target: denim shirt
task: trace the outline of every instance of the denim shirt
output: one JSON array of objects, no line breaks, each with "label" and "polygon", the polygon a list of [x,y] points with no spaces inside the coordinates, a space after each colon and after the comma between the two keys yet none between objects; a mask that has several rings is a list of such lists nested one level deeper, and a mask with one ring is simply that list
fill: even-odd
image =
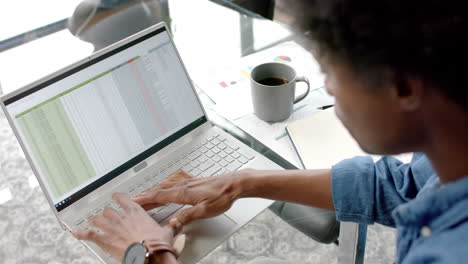
[{"label": "denim shirt", "polygon": [[392,157],[384,157],[376,163],[369,157],[358,157],[342,161],[332,168],[332,193],[337,219],[341,221],[347,221],[371,224],[375,222],[397,228],[398,232],[397,241],[397,263],[468,263],[468,176],[454,182],[442,186],[429,161],[426,156],[420,153],[415,153],[411,162],[406,164]]}]

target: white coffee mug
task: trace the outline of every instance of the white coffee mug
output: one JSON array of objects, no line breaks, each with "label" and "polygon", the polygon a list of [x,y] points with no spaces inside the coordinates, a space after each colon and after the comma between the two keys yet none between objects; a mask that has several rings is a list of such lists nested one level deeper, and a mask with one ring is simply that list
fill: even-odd
[{"label": "white coffee mug", "polygon": [[[254,112],[260,119],[270,122],[275,122],[287,119],[291,114],[293,109],[293,105],[304,99],[308,94],[310,90],[309,80],[305,77],[296,75],[296,71],[290,66],[282,63],[267,63],[256,66],[251,73],[251,89]],[[296,82],[305,82],[307,85],[307,90],[302,94],[296,97]]]}]

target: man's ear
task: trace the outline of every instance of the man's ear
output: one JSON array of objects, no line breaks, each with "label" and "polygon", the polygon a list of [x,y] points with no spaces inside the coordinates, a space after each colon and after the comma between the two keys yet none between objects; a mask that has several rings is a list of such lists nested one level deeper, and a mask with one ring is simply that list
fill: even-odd
[{"label": "man's ear", "polygon": [[396,96],[398,103],[403,111],[407,111],[411,112],[416,110],[422,106],[425,89],[425,82],[419,78],[405,76],[407,77],[397,78],[399,79],[395,84],[396,92]]}]

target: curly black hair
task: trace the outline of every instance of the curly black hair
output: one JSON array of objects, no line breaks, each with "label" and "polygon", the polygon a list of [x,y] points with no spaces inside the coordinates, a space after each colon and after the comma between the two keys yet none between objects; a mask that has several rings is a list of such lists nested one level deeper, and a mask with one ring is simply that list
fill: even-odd
[{"label": "curly black hair", "polygon": [[355,70],[374,80],[384,77],[386,71],[390,70],[399,79],[411,76],[416,76],[432,84],[450,99],[468,109],[468,103],[466,94],[465,71],[467,60],[467,19],[466,0],[294,0],[290,2],[298,10],[295,24],[301,29],[309,32],[311,37],[321,54],[347,63]]}]

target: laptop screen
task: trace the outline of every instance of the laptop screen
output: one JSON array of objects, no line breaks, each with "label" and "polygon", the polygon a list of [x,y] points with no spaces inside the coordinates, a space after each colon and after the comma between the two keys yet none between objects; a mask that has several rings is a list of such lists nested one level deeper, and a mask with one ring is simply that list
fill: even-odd
[{"label": "laptop screen", "polygon": [[186,73],[167,32],[163,27],[74,68],[63,74],[4,101],[6,109],[45,187],[58,212],[130,168],[206,121],[203,111]]}]

